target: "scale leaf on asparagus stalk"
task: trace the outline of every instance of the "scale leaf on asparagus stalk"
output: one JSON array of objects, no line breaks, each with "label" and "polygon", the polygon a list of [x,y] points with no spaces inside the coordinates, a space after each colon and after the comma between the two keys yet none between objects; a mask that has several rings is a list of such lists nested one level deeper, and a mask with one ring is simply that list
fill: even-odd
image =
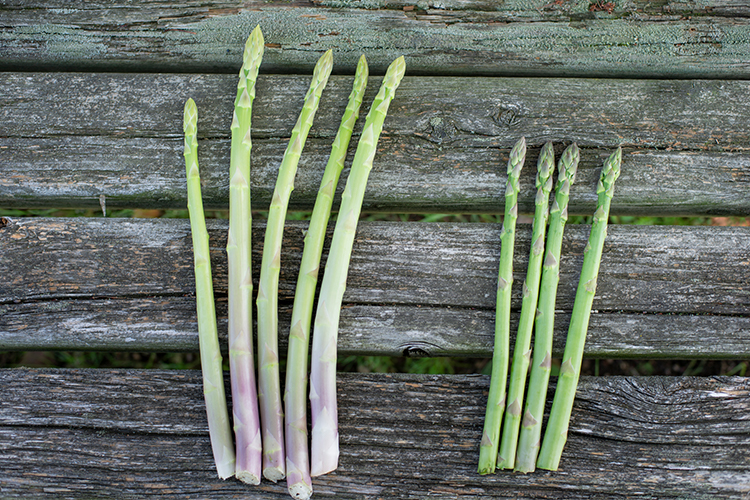
[{"label": "scale leaf on asparagus stalk", "polygon": [[308,355],[311,321],[321,256],[335,191],[343,168],[354,125],[358,117],[368,77],[368,68],[365,57],[361,56],[356,71],[352,90],[326,165],[304,242],[304,248],[294,298],[288,349],[284,403],[285,407],[286,469],[288,490],[292,498],[307,500],[312,494],[308,449],[307,414],[307,381]]},{"label": "scale leaf on asparagus stalk", "polygon": [[303,107],[292,133],[280,166],[276,184],[269,209],[263,249],[257,304],[258,314],[258,385],[263,443],[263,476],[274,482],[285,478],[285,461],[283,427],[283,415],[279,369],[278,346],[278,290],[282,239],[289,199],[294,186],[294,181],[301,153],[318,107],[321,95],[330,75],[333,62],[332,51],[330,50],[320,58],[315,67],[310,87],[305,98]]},{"label": "scale leaf on asparagus stalk", "polygon": [[358,144],[342,199],[322,283],[314,324],[310,379],[310,395],[312,426],[311,459],[311,476],[318,476],[335,470],[338,466],[339,446],[336,383],[337,341],[340,310],[346,283],[354,239],[368,177],[372,167],[378,141],[389,106],[402,79],[405,71],[404,57],[398,57],[389,67],[365,121],[363,132]]},{"label": "scale leaf on asparagus stalk", "polygon": [[229,206],[229,229],[226,249],[228,260],[228,337],[230,376],[233,401],[233,411],[237,461],[236,466],[236,477],[245,483],[257,485],[261,478],[261,440],[258,401],[255,376],[252,325],[251,221],[250,156],[252,145],[250,133],[252,106],[255,95],[255,85],[264,49],[263,35],[258,25],[246,41],[242,67],[240,71],[231,130]]},{"label": "scale leaf on asparagus stalk", "polygon": [[492,364],[491,380],[487,403],[483,433],[480,445],[478,472],[482,474],[490,474],[495,472],[498,456],[500,433],[505,404],[507,376],[509,361],[510,321],[510,303],[513,278],[513,260],[516,224],[518,212],[517,199],[519,188],[520,173],[525,160],[526,148],[525,138],[521,138],[511,150],[507,170],[507,181],[505,195],[505,207],[501,238],[501,250],[498,279],[495,327],[495,337]]},{"label": "scale leaf on asparagus stalk", "polygon": [[527,376],[531,353],[530,345],[536,312],[545,243],[545,235],[549,209],[549,198],[553,183],[552,174],[554,170],[554,150],[551,142],[542,147],[537,167],[535,210],[532,232],[532,243],[526,277],[523,287],[522,306],[515,343],[511,372],[511,376],[507,393],[507,402],[499,454],[501,458],[498,468],[510,469],[514,467]]},{"label": "scale leaf on asparagus stalk", "polygon": [[620,174],[621,156],[620,147],[605,160],[597,188],[598,201],[588,242],[584,251],[584,258],[573,308],[561,366],[549,419],[537,464],[540,469],[557,470],[564,446],[567,439],[568,427],[578,382],[587,330],[596,289],[597,280],[606,233],[611,201],[614,193],[614,184]]},{"label": "scale leaf on asparagus stalk", "polygon": [[196,299],[200,354],[203,379],[203,388],[207,414],[209,432],[216,468],[220,478],[225,479],[235,474],[235,455],[225,394],[221,352],[218,339],[209,248],[209,238],[206,227],[202,201],[200,178],[197,156],[197,108],[193,99],[189,99],[184,106],[184,152],[187,180],[188,204],[193,246],[196,289]]},{"label": "scale leaf on asparagus stalk", "polygon": [[563,232],[568,218],[568,204],[570,188],[575,180],[580,154],[576,144],[571,144],[563,153],[558,163],[558,180],[556,186],[554,199],[550,208],[549,225],[535,322],[533,355],[525,406],[521,424],[514,470],[522,472],[534,472],[540,444],[542,423],[551,368],[555,305],[558,285]]}]

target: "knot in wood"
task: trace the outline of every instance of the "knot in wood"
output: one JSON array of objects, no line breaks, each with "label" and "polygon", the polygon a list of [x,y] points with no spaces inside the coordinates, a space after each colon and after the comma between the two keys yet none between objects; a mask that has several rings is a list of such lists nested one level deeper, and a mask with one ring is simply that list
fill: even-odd
[{"label": "knot in wood", "polygon": [[402,356],[408,358],[419,358],[430,357],[430,352],[422,346],[418,345],[408,345],[403,348]]},{"label": "knot in wood", "polygon": [[430,119],[429,124],[430,127],[429,136],[431,140],[437,143],[441,143],[445,141],[453,139],[456,136],[457,130],[453,122],[440,116],[435,116]]},{"label": "knot in wood", "polygon": [[517,111],[509,108],[505,108],[501,107],[498,112],[494,117],[494,121],[500,125],[507,127],[512,127],[519,124],[521,120]]}]

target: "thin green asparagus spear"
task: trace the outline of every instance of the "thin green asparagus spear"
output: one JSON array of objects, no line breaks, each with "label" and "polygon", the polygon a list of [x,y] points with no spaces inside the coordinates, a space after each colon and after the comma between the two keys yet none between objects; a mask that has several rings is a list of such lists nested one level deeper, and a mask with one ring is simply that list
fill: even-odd
[{"label": "thin green asparagus spear", "polygon": [[197,107],[192,98],[187,100],[184,110],[184,134],[185,138],[184,153],[186,166],[188,201],[193,246],[196,287],[196,297],[200,353],[203,378],[204,396],[206,406],[209,432],[215,463],[219,477],[225,479],[235,474],[235,456],[225,395],[222,362],[218,339],[214,301],[209,248],[209,238],[206,228],[202,202],[199,170],[197,156]]},{"label": "thin green asparagus spear", "polygon": [[314,324],[310,380],[310,394],[312,425],[311,460],[311,476],[318,476],[334,470],[338,466],[339,447],[336,381],[337,340],[340,311],[348,273],[354,239],[366,185],[387,111],[405,71],[404,57],[399,57],[389,66],[380,89],[374,100],[366,119],[343,195],[322,283]]},{"label": "thin green asparagus spear", "polygon": [[614,193],[614,184],[620,174],[621,148],[618,148],[604,163],[597,189],[598,201],[588,242],[584,252],[584,259],[575,299],[562,363],[548,423],[537,464],[540,469],[557,470],[564,446],[567,439],[568,427],[578,382],[587,330],[596,289],[597,280],[606,233],[611,201]]},{"label": "thin green asparagus spear", "polygon": [[322,91],[327,83],[333,64],[332,51],[328,50],[317,62],[304,104],[283,157],[269,210],[263,250],[257,303],[258,313],[258,331],[259,393],[263,442],[263,476],[274,482],[285,477],[283,422],[283,414],[280,384],[278,350],[278,289],[282,238],[289,199],[294,186],[294,181],[300,156],[317,109]]},{"label": "thin green asparagus spear", "polygon": [[358,117],[368,77],[368,68],[365,57],[361,56],[356,70],[353,87],[324,172],[306,235],[294,299],[288,348],[285,389],[285,411],[286,466],[288,491],[293,498],[304,500],[312,496],[308,449],[307,414],[306,409],[308,354],[311,320],[320,262],[334,195],[345,160],[354,125]]},{"label": "thin green asparagus spear", "polygon": [[515,344],[508,393],[506,410],[499,452],[499,468],[510,469],[514,467],[524,396],[524,392],[531,354],[530,345],[539,292],[539,286],[545,243],[545,235],[549,209],[549,198],[553,183],[552,175],[554,168],[554,151],[552,143],[546,143],[542,149],[538,162],[536,185],[537,190],[532,233],[532,242],[523,294],[522,307]]},{"label": "thin green asparagus spear", "polygon": [[521,426],[516,457],[515,470],[523,472],[530,472],[534,471],[540,444],[541,430],[551,366],[555,305],[559,275],[559,266],[561,255],[562,238],[568,215],[568,202],[570,188],[575,179],[579,157],[579,151],[576,144],[572,144],[564,152],[558,163],[558,179],[555,196],[550,211],[548,234],[535,322],[535,335],[532,364],[524,414]]},{"label": "thin green asparagus spear", "polygon": [[237,461],[236,466],[236,477],[247,484],[259,484],[261,472],[261,440],[257,392],[255,377],[252,331],[251,217],[250,168],[250,155],[252,146],[250,133],[252,104],[255,96],[255,85],[264,47],[263,37],[259,25],[252,32],[246,43],[243,66],[240,72],[231,131],[230,181],[229,198],[229,229],[227,243],[228,265],[228,333],[229,355]]},{"label": "thin green asparagus spear", "polygon": [[518,212],[517,199],[520,173],[524,163],[526,151],[525,138],[521,138],[511,150],[507,171],[507,182],[505,194],[505,209],[501,237],[501,250],[498,279],[495,327],[495,337],[490,385],[482,439],[480,445],[480,452],[478,470],[480,474],[494,473],[496,467],[501,426],[505,405],[507,376],[509,361],[510,323],[510,303],[513,278],[513,259],[515,239],[515,231]]}]

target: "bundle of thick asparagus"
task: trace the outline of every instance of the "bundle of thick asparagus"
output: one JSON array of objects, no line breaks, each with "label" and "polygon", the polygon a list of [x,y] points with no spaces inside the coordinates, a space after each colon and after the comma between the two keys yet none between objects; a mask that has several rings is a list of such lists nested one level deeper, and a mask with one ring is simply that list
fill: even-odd
[{"label": "bundle of thick asparagus", "polygon": [[258,347],[258,380],[256,385],[252,331],[251,211],[250,181],[251,119],[258,70],[263,56],[264,42],[260,27],[256,27],[246,42],[231,126],[229,229],[227,240],[228,274],[228,341],[235,444],[232,439],[226,404],[214,305],[207,232],[202,209],[197,152],[197,108],[192,98],[186,103],[184,116],[185,150],[189,206],[195,259],[196,295],[204,389],[211,441],[218,473],[222,480],[232,476],[251,484],[259,484],[262,476],[274,482],[286,478],[290,495],[301,500],[312,496],[311,477],[327,473],[338,467],[338,422],[336,398],[336,347],[339,316],[355,234],[366,185],[387,111],[406,69],[403,57],[396,59],[389,67],[365,121],[342,199],[321,287],[314,324],[310,393],[312,416],[311,461],[309,457],[306,406],[308,349],[314,297],[324,238],[337,185],[367,83],[368,69],[364,56],[359,60],[352,90],[321,183],[305,241],[295,297],[290,332],[284,400],[286,408],[282,408],[278,345],[278,289],[284,224],[299,160],[334,62],[331,50],[318,60],[301,111],[280,164],[277,180],[268,213],[257,297]]},{"label": "bundle of thick asparagus", "polygon": [[[598,201],[589,239],[584,252],[584,259],[556,390],[544,440],[540,440],[543,415],[552,363],[552,348],[555,302],[559,278],[559,265],[570,187],[574,181],[579,157],[578,148],[574,143],[565,150],[558,165],[558,180],[551,209],[548,204],[551,190],[554,153],[550,142],[543,147],[538,160],[536,184],[537,189],[530,256],[522,294],[523,298],[510,378],[506,396],[506,385],[510,355],[509,349],[510,289],[513,279],[512,259],[513,255],[519,176],[526,150],[523,137],[511,151],[508,169],[505,216],[501,236],[501,250],[496,311],[496,328],[491,381],[480,451],[478,470],[480,474],[492,474],[497,467],[525,472],[535,471],[535,467],[551,470],[557,470],[565,441],[581,365],[583,349],[593,302],[614,185],[620,172],[621,148],[617,149],[604,163],[597,189]],[[524,408],[524,390],[530,365],[531,369],[526,400]],[[532,330],[534,334],[533,358],[530,349]],[[550,225],[545,246],[545,234],[548,217]]]}]

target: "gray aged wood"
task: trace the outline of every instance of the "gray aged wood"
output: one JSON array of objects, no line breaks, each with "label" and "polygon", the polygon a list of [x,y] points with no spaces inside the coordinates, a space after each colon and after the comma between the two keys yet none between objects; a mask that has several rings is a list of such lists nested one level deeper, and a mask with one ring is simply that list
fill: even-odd
[{"label": "gray aged wood", "polygon": [[[6,219],[0,231],[0,255],[15,256],[0,262],[0,349],[48,349],[196,350],[192,264],[189,227],[187,220],[83,219]],[[750,290],[747,286],[750,249],[750,227],[613,226],[604,253],[587,355],[602,357],[733,357],[750,352]],[[354,249],[342,317],[341,352],[416,356],[489,355],[492,350],[495,293],[500,226],[492,224],[361,222]],[[558,352],[566,330],[567,318],[573,302],[589,226],[570,225],[564,241],[559,297]],[[285,334],[306,222],[289,223],[285,235],[280,290],[283,309],[282,328]],[[215,286],[223,334],[226,298],[225,221],[210,222]],[[520,226],[515,268],[525,270],[531,228]],[[254,241],[256,282],[264,226],[256,223]],[[520,306],[521,270],[512,296],[515,312]]]},{"label": "gray aged wood", "polygon": [[[709,215],[747,215],[750,211],[750,124],[749,82],[743,81],[703,81],[409,77],[402,83],[388,119],[365,199],[365,210],[408,212],[500,212],[508,149],[523,135],[530,145],[529,160],[521,182],[521,211],[532,212],[534,164],[541,144],[551,139],[557,143],[559,156],[563,146],[575,140],[582,149],[582,161],[571,197],[571,212],[592,214],[594,210],[596,181],[602,161],[617,144],[625,148],[623,168],[612,210],[612,214]],[[181,132],[183,101],[192,95],[199,104],[200,159],[207,207],[226,208],[228,195],[228,134],[236,77],[223,75],[0,73],[0,159],[4,175],[0,177],[0,206],[27,207],[99,206],[99,195],[105,195],[108,207],[185,207]],[[253,204],[260,210],[269,204],[279,162],[308,84],[308,77],[276,76],[261,77],[254,111]],[[333,77],[328,86],[299,169],[292,204],[295,209],[310,210],[351,83],[351,77]],[[374,77],[365,100],[370,103],[379,82]]]},{"label": "gray aged wood", "polygon": [[[750,486],[750,420],[750,385],[746,378],[582,378],[571,422],[571,434],[558,473],[541,472],[525,475],[506,471],[490,476],[479,476],[475,470],[488,381],[485,376],[429,376],[340,374],[339,381],[341,464],[337,471],[314,481],[316,498],[515,498],[564,499],[579,494],[598,499],[640,498],[745,499]],[[285,485],[265,482],[257,489],[232,480],[221,482],[215,474],[210,453],[199,371],[65,370],[1,370],[0,461],[2,498],[141,498],[148,497],[202,499],[235,498],[288,498]]]},{"label": "gray aged wood", "polygon": [[[620,9],[601,2],[581,5],[550,7],[550,1],[512,2],[509,10],[495,9],[476,12],[431,9],[421,16],[419,9],[381,10],[326,8],[302,2],[268,4],[259,0],[239,4],[224,2],[182,2],[176,6],[162,2],[118,2],[114,4],[93,2],[85,8],[72,8],[67,2],[14,1],[2,12],[6,19],[0,31],[0,64],[13,69],[93,70],[235,72],[245,38],[258,23],[264,29],[267,47],[264,65],[271,72],[310,71],[317,57],[329,48],[335,49],[340,70],[352,72],[360,53],[365,52],[375,73],[382,73],[389,62],[404,54],[412,73],[437,74],[702,78],[747,78],[750,55],[750,34],[746,4],[738,1],[714,15],[711,3],[660,3],[644,10],[644,2],[630,2]],[[487,2],[451,2],[460,9],[486,8]],[[365,6],[377,6],[377,2],[364,2]],[[348,6],[359,7],[358,2],[348,2]],[[512,8],[523,3],[519,13]]]}]

